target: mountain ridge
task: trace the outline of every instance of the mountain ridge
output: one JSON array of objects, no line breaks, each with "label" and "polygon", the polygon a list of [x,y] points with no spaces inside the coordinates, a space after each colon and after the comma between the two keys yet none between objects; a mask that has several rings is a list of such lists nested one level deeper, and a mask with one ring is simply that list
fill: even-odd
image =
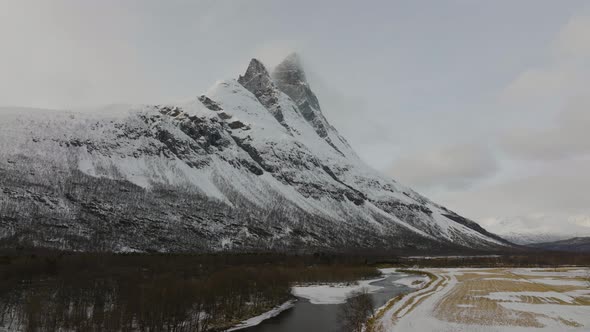
[{"label": "mountain ridge", "polygon": [[84,114],[75,112],[2,114],[0,145],[0,177],[5,180],[0,189],[0,221],[4,227],[0,234],[0,242],[81,250],[144,251],[285,250],[404,249],[456,248],[494,250],[510,247],[510,243],[482,228],[478,224],[434,203],[410,189],[368,167],[324,116],[317,98],[306,80],[299,56],[290,54],[271,74],[260,61],[253,58],[244,74],[233,80],[219,81],[204,94],[184,104],[170,105],[139,105],[122,112]]},{"label": "mountain ridge", "polygon": [[550,242],[534,243],[529,244],[528,246],[539,249],[549,250],[556,251],[575,252],[586,253],[590,253],[590,237],[575,237],[562,240],[554,241]]}]

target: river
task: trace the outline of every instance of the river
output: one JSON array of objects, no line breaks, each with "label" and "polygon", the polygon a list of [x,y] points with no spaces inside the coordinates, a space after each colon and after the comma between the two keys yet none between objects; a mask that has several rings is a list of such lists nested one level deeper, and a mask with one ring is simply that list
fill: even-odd
[{"label": "river", "polygon": [[[299,298],[293,307],[281,313],[277,316],[261,322],[259,325],[240,330],[246,332],[334,332],[341,331],[341,325],[339,321],[339,313],[340,309],[343,304],[313,304],[308,300],[303,298]],[[413,290],[411,288],[392,282],[408,275],[399,273],[388,274],[385,279],[371,283],[370,285],[383,287],[370,294],[375,308],[381,307],[390,299],[402,293],[407,293]]]}]

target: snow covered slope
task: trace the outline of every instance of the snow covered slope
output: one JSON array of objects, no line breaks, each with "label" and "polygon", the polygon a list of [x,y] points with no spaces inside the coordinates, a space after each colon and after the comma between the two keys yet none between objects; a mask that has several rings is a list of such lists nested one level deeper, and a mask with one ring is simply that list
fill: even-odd
[{"label": "snow covered slope", "polygon": [[432,202],[408,188],[378,173],[363,163],[346,141],[324,117],[318,100],[308,84],[298,55],[290,55],[271,73],[256,59],[252,60],[245,74],[237,79],[218,82],[203,95],[184,104],[113,107],[88,113],[22,109],[0,109],[0,236],[5,245],[24,244],[82,250],[151,251],[266,250],[291,250],[412,249],[460,248],[497,249],[510,245],[476,224]]},{"label": "snow covered slope", "polygon": [[543,243],[556,241],[568,239],[572,235],[566,235],[551,233],[536,233],[528,231],[524,231],[522,232],[514,232],[500,233],[499,235],[503,238],[513,243],[521,245],[528,245],[538,243]]},{"label": "snow covered slope", "polygon": [[495,219],[484,221],[487,229],[507,240],[515,244],[524,245],[564,240],[575,237],[585,233],[582,231],[572,230],[571,227],[563,227],[558,223],[549,224],[535,219],[519,217],[507,218]]}]

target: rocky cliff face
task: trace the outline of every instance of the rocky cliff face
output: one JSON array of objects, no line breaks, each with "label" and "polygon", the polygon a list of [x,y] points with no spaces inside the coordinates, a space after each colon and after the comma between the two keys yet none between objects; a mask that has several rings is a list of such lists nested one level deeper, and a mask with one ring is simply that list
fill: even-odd
[{"label": "rocky cliff face", "polygon": [[119,107],[88,113],[17,109],[0,110],[0,236],[3,245],[30,245],[82,250],[143,251],[294,250],[298,251],[373,249],[379,250],[453,248],[498,249],[509,244],[475,224],[367,167],[321,113],[320,102],[311,89],[297,55],[291,55],[271,73],[257,60],[252,60],[245,74],[237,79],[218,82],[206,93],[185,104]]}]

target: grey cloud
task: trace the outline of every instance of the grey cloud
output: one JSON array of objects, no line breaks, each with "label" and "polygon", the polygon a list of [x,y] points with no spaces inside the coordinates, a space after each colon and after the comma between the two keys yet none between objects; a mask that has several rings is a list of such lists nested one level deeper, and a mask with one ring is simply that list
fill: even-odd
[{"label": "grey cloud", "polygon": [[514,129],[502,139],[501,144],[503,147],[511,156],[524,159],[541,160],[553,160],[557,159],[581,156],[590,154],[590,120],[590,98],[586,97],[571,100],[567,108],[558,115],[554,122],[554,126],[543,129]]},{"label": "grey cloud", "polygon": [[306,71],[311,87],[316,93],[324,114],[330,123],[345,137],[362,159],[370,161],[371,166],[382,169],[389,166],[390,160],[383,157],[389,150],[399,148],[390,142],[399,140],[399,131],[391,129],[396,127],[392,115],[388,114],[389,108],[371,109],[367,98],[357,95],[353,92],[343,92],[336,88],[337,84],[328,79],[324,79],[313,67],[306,64]]},{"label": "grey cloud", "polygon": [[[51,3],[43,2],[5,2],[0,5],[0,11],[3,15],[0,21],[0,40],[2,40],[2,53],[0,57],[0,71],[2,75],[0,82],[0,100],[3,105],[8,105],[63,108],[104,104],[129,99],[140,100],[149,95],[153,88],[146,76],[147,69],[141,65],[141,56],[128,40],[132,37],[129,31],[130,20],[126,12],[105,6],[79,2],[68,3],[56,1]],[[104,21],[104,17],[108,17],[108,24]]]},{"label": "grey cloud", "polygon": [[538,107],[552,106],[555,100],[562,101],[573,96],[587,94],[590,81],[590,14],[571,17],[561,29],[554,40],[547,46],[547,50],[538,56],[546,59],[541,63],[522,70],[502,91],[499,99],[508,105],[513,104],[523,107],[528,107],[528,111],[538,111]]},{"label": "grey cloud", "polygon": [[433,198],[451,208],[461,207],[461,212],[476,220],[517,220],[523,216],[543,216],[538,218],[540,226],[555,227],[563,227],[566,231],[579,230],[586,230],[585,234],[590,235],[590,228],[586,227],[590,213],[588,190],[590,186],[590,158],[556,161],[531,174],[524,172],[519,176],[514,176],[495,183],[484,184],[466,190],[441,192],[433,195]]},{"label": "grey cloud", "polygon": [[436,187],[454,188],[456,189],[468,187],[479,180],[491,176],[498,170],[498,166],[494,156],[490,150],[484,145],[465,144],[463,145],[451,146],[434,150],[422,151],[401,157],[397,159],[389,170],[389,174],[403,182],[421,189]]},{"label": "grey cloud", "polygon": [[579,15],[571,18],[567,24],[562,28],[554,45],[557,54],[561,55],[577,57],[586,57],[590,56],[590,15]]}]

